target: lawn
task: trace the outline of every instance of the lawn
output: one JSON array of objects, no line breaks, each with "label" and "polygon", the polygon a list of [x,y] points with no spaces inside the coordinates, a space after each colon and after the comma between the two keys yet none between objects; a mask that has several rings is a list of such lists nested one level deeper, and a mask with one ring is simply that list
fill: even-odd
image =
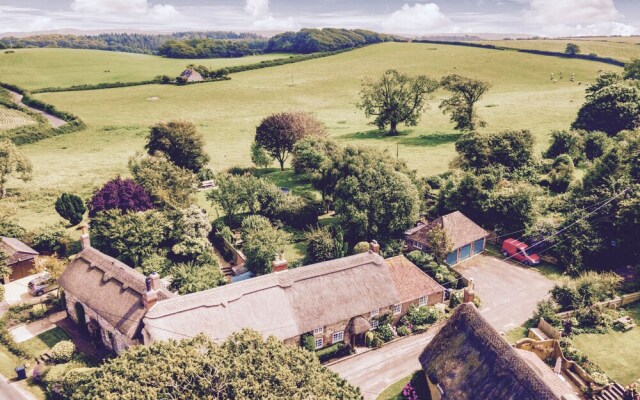
[{"label": "lawn", "polygon": [[48,48],[15,49],[13,53],[0,52],[0,81],[15,84],[24,88],[33,89],[48,87],[66,87],[74,85],[151,80],[158,75],[178,76],[189,63],[200,64],[214,69],[248,64],[291,56],[287,54],[270,54],[232,58],[198,59],[199,60],[174,59],[149,55],[95,50]]},{"label": "lawn", "polygon": [[[193,121],[205,137],[207,150],[211,157],[210,167],[216,170],[250,165],[250,145],[260,120],[271,113],[295,109],[313,112],[327,125],[329,134],[343,144],[368,145],[397,154],[422,175],[433,175],[447,170],[454,155],[454,142],[460,136],[436,106],[447,94],[441,91],[436,93],[418,126],[403,130],[399,136],[389,137],[372,129],[364,115],[355,105],[363,77],[377,78],[389,67],[413,74],[426,73],[435,78],[454,72],[491,81],[494,85],[487,97],[480,102],[478,114],[489,123],[485,131],[522,128],[532,130],[537,140],[537,151],[547,148],[551,130],[568,128],[584,98],[584,87],[566,82],[554,85],[547,80],[550,71],[575,73],[580,82],[594,81],[599,69],[617,69],[597,62],[453,46],[409,43],[383,43],[329,57],[276,67],[233,74],[231,80],[187,86],[153,85],[91,91],[38,94],[37,98],[80,116],[89,125],[86,130],[52,138],[21,147],[34,164],[34,179],[27,184],[10,182],[12,193],[22,195],[2,201],[17,205],[19,222],[28,229],[59,221],[53,207],[55,197],[65,190],[87,196],[97,186],[119,174],[127,174],[126,159],[142,149],[148,127],[155,122],[177,118]],[[78,71],[74,84],[96,78],[96,73]],[[54,72],[36,79],[54,80],[55,62],[49,70]],[[101,52],[102,56],[125,57],[136,56]],[[279,181],[287,185],[286,175]]]},{"label": "lawn", "polygon": [[[639,379],[640,379],[640,364],[638,356],[640,353],[640,328],[637,327],[627,332],[622,332],[613,330],[606,334],[586,334],[576,336],[573,340],[574,346],[583,352],[595,363],[606,372],[608,376],[617,381],[623,385],[627,385]],[[627,307],[630,315],[636,322],[640,321],[640,303],[636,303]]]},{"label": "lawn", "polygon": [[[537,39],[523,40],[480,41],[480,43],[519,49],[526,49],[559,52],[564,52],[567,43],[574,43],[579,46],[582,54],[587,54],[594,53],[601,57],[613,58],[625,62],[627,62],[634,58],[640,58],[640,38],[633,37],[628,40],[618,40],[626,38],[597,38],[583,39],[579,38],[561,39],[551,39],[541,40]],[[565,72],[565,79],[570,78]],[[610,67],[605,69],[612,69]]]},{"label": "lawn", "polygon": [[405,398],[402,394],[402,390],[410,380],[418,395],[420,400],[430,400],[430,396],[429,391],[424,374],[422,370],[419,370],[397,381],[382,392],[377,398],[377,400],[402,400]]},{"label": "lawn", "polygon": [[55,328],[40,334],[35,337],[24,342],[23,345],[26,349],[34,358],[51,349],[57,343],[64,340],[70,340],[69,336],[60,328]]}]

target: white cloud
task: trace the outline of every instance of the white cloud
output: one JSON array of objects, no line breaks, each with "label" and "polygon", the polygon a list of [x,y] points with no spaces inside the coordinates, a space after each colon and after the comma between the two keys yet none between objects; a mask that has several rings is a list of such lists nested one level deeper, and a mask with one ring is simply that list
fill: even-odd
[{"label": "white cloud", "polygon": [[87,13],[127,13],[125,14],[137,13],[141,14],[147,12],[149,8],[148,0],[74,0],[71,5],[71,9],[78,12]]},{"label": "white cloud", "polygon": [[414,5],[404,4],[402,8],[390,14],[382,21],[381,26],[386,32],[397,33],[418,34],[449,31],[453,29],[451,20],[442,12],[437,4],[433,3],[415,3]]},{"label": "white cloud", "polygon": [[148,14],[151,20],[159,22],[168,22],[175,21],[181,19],[182,15],[175,7],[171,5],[166,5],[158,4],[149,9]]},{"label": "white cloud", "polygon": [[246,0],[244,11],[253,18],[253,23],[252,25],[253,29],[267,31],[294,30],[299,28],[298,24],[294,21],[292,17],[284,18],[275,18],[270,11],[269,4],[269,0]]},{"label": "white cloud", "polygon": [[637,28],[619,21],[625,18],[616,8],[613,0],[529,0],[529,6],[524,15],[527,23],[537,26],[548,35],[630,35],[638,32]]}]

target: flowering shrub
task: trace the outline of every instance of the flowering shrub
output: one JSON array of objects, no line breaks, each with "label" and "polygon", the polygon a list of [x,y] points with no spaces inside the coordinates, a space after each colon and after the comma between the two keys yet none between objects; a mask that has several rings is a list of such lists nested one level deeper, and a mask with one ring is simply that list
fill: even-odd
[{"label": "flowering shrub", "polygon": [[406,336],[410,334],[411,334],[411,330],[408,326],[404,325],[397,328],[397,332],[398,336]]},{"label": "flowering shrub", "polygon": [[405,385],[405,386],[402,391],[402,393],[403,399],[408,400],[419,400],[418,394],[417,393],[411,382],[410,382]]},{"label": "flowering shrub", "polygon": [[72,357],[75,350],[75,345],[70,341],[61,341],[55,345],[51,350],[50,354],[53,361],[57,363],[61,363],[68,362]]}]

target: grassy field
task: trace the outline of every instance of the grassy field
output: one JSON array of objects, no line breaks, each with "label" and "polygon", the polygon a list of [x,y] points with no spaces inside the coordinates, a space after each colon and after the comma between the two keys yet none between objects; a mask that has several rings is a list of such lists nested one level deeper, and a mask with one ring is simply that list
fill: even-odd
[{"label": "grassy field", "polygon": [[158,75],[178,76],[186,66],[191,63],[204,65],[211,68],[220,68],[247,64],[290,56],[281,54],[271,54],[233,58],[201,59],[197,60],[175,59],[139,54],[93,50],[41,48],[42,49],[15,49],[15,53],[0,52],[0,80],[29,89],[48,87],[64,87],[83,84],[94,84],[108,82],[125,82],[149,80]]},{"label": "grassy field", "polygon": [[58,327],[42,333],[24,342],[23,346],[34,358],[50,350],[57,343],[64,340],[70,340],[69,336],[61,328]]},{"label": "grassy field", "polygon": [[[637,327],[627,332],[613,330],[606,334],[586,334],[576,336],[573,340],[575,347],[582,351],[594,362],[607,373],[610,377],[623,385],[627,385],[639,379],[640,379],[640,362],[638,362],[638,356],[640,353],[640,328]],[[636,303],[628,307],[629,314],[636,322],[640,320],[640,303]]]},{"label": "grassy field", "polygon": [[627,62],[634,58],[640,58],[640,37],[633,37],[631,38],[592,38],[588,39],[576,38],[565,39],[529,40],[480,41],[479,43],[501,46],[520,49],[527,49],[560,52],[564,52],[567,43],[576,43],[580,48],[582,54],[587,54],[594,53],[599,56],[613,58],[625,62]]},{"label": "grassy field", "polygon": [[16,128],[21,126],[32,125],[38,123],[32,118],[28,115],[18,110],[12,109],[7,108],[0,105],[0,131],[5,130]]},{"label": "grassy field", "polygon": [[[72,191],[87,195],[93,188],[118,174],[127,174],[126,160],[138,151],[142,151],[148,126],[156,122],[179,118],[193,121],[205,137],[213,170],[220,170],[235,165],[250,166],[249,148],[260,120],[271,113],[295,109],[313,112],[327,125],[330,135],[344,144],[368,145],[397,154],[422,175],[431,175],[445,171],[454,155],[454,142],[460,136],[437,107],[446,92],[436,93],[418,126],[406,129],[398,137],[387,137],[374,129],[356,106],[362,78],[378,78],[386,69],[393,68],[413,74],[427,74],[437,79],[450,72],[492,81],[494,87],[480,103],[478,113],[489,123],[485,130],[530,129],[538,140],[537,149],[541,151],[548,145],[551,130],[568,128],[584,99],[585,84],[595,79],[599,69],[616,69],[601,63],[455,46],[399,43],[384,43],[329,57],[277,67],[233,74],[232,80],[181,87],[157,85],[90,91],[39,94],[35,97],[80,116],[89,125],[86,130],[45,140],[22,148],[34,165],[34,180],[26,184],[11,182],[13,193],[21,193],[20,201],[4,200],[18,206],[20,223],[28,229],[58,220],[52,205],[60,191]],[[55,71],[38,78],[49,84],[63,76],[75,77],[69,69],[56,70],[54,65],[48,70]],[[550,72],[576,73],[576,83],[564,82],[553,84],[548,79]],[[99,74],[76,70],[75,83],[98,78]],[[136,56],[116,53],[99,53],[114,58]],[[61,59],[66,50],[51,49],[50,58],[58,51]],[[164,62],[175,61],[152,58]]]}]

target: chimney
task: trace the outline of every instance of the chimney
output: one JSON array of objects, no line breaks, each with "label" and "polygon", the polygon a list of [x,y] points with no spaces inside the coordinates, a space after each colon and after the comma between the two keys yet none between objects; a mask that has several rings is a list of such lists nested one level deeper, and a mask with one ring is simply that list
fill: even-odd
[{"label": "chimney", "polygon": [[474,283],[474,279],[470,277],[468,286],[464,289],[463,298],[463,302],[466,303],[471,303],[473,302],[475,298]]},{"label": "chimney", "polygon": [[380,252],[380,246],[376,240],[372,240],[369,245],[370,245],[370,251],[374,253],[379,254]]},{"label": "chimney", "polygon": [[89,234],[87,233],[87,229],[86,225],[82,225],[82,233],[80,239],[82,249],[85,249],[91,247]]},{"label": "chimney", "polygon": [[279,272],[284,271],[288,269],[288,263],[284,257],[284,252],[281,252],[280,254],[276,256],[276,258],[273,262],[273,272]]},{"label": "chimney", "polygon": [[160,277],[155,271],[145,279],[146,291],[143,295],[143,302],[145,311],[148,311],[157,303],[158,299],[157,293],[160,288]]}]

